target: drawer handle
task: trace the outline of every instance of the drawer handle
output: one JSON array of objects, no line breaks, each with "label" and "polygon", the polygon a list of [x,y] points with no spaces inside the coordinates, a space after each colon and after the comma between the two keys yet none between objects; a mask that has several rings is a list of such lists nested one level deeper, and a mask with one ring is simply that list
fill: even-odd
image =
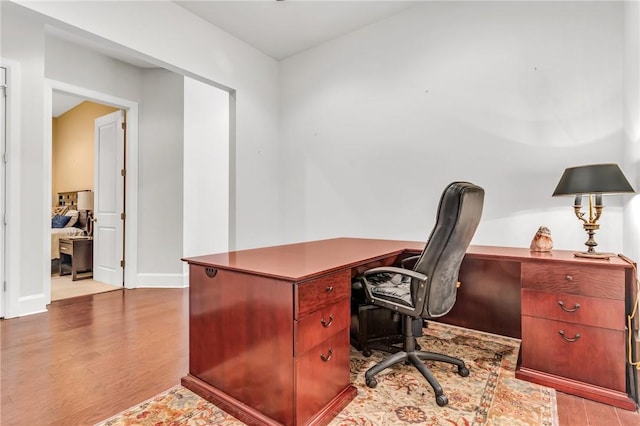
[{"label": "drawer handle", "polygon": [[573,281],[573,279],[572,275],[566,275],[565,277],[567,281]]},{"label": "drawer handle", "polygon": [[580,304],[578,303],[577,302],[574,306],[574,308],[569,308],[565,307],[563,301],[558,301],[558,303],[562,309],[563,310],[566,312],[573,312],[577,311],[580,307]]},{"label": "drawer handle", "polygon": [[322,360],[322,361],[327,362],[332,358],[333,354],[333,348],[331,347],[328,352],[328,355],[325,355],[323,352],[320,356]]},{"label": "drawer handle", "polygon": [[331,286],[327,286],[326,289],[325,289],[327,293],[333,292],[334,288]]},{"label": "drawer handle", "polygon": [[331,314],[328,322],[323,318],[321,319],[321,323],[323,326],[323,327],[327,328],[331,326],[334,320],[334,318],[332,314]]},{"label": "drawer handle", "polygon": [[212,267],[206,267],[205,270],[205,274],[210,278],[212,278],[216,276],[217,274],[217,269]]},{"label": "drawer handle", "polygon": [[569,338],[565,336],[565,334],[563,330],[559,330],[559,332],[558,332],[565,341],[570,342],[575,342],[582,336],[578,333],[577,332],[573,338]]}]

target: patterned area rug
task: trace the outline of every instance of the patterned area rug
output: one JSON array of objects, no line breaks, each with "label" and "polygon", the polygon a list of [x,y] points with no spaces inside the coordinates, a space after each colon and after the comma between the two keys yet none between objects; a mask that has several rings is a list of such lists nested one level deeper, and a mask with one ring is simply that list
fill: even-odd
[{"label": "patterned area rug", "polygon": [[[423,349],[452,355],[463,359],[470,371],[468,378],[457,375],[457,367],[447,364],[429,361],[427,364],[443,387],[450,403],[444,407],[437,406],[432,389],[413,366],[397,365],[377,375],[378,386],[371,390],[364,383],[364,373],[368,368],[388,355],[377,351],[368,359],[352,348],[351,359],[351,380],[358,390],[357,396],[329,425],[337,426],[454,425],[507,425],[558,426],[555,390],[516,379],[515,370],[520,340],[430,322],[419,342]],[[99,426],[142,425],[214,425],[235,426],[244,424],[182,386],[177,386],[137,406],[131,408],[99,424]]]}]

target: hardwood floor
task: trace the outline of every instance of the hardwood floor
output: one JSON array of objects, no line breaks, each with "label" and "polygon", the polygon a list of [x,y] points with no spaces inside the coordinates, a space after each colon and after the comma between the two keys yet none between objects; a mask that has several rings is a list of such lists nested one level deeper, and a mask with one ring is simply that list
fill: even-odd
[{"label": "hardwood floor", "polygon": [[188,289],[137,289],[133,290],[120,290],[51,303],[49,312],[15,319],[4,320],[0,323],[2,356],[1,410],[0,421],[1,425],[92,425],[180,383],[180,378],[188,372]]},{"label": "hardwood floor", "polygon": [[[188,370],[188,289],[138,289],[134,290],[120,290],[55,302],[50,305],[49,312],[0,322],[1,342],[1,401],[0,422],[3,426],[32,424],[43,425],[92,425],[178,384]],[[558,393],[558,410],[560,426],[589,426],[605,425],[636,426],[640,424],[640,414],[627,411],[564,394]]]}]

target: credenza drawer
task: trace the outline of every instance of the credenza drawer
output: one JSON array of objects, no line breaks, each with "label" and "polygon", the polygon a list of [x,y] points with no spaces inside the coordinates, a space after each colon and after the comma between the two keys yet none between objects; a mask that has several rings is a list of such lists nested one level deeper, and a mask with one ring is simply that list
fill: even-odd
[{"label": "credenza drawer", "polygon": [[337,302],[343,300],[349,300],[351,290],[350,286],[351,280],[351,274],[350,270],[344,270],[305,282],[300,283],[295,286],[295,318],[299,319],[323,307]]},{"label": "credenza drawer", "polygon": [[622,268],[605,268],[601,266],[575,265],[546,265],[542,268],[539,264],[527,263],[522,263],[521,280],[522,288],[527,288],[542,291],[572,294],[620,300],[624,300],[625,294],[624,284],[625,272]]},{"label": "credenza drawer", "polygon": [[621,330],[625,330],[624,305],[624,300],[602,299],[570,294],[542,292],[523,289],[521,303],[523,315],[538,317],[592,326]]},{"label": "credenza drawer", "polygon": [[303,355],[295,358],[295,389],[294,393],[296,401],[295,405],[297,409],[296,416],[296,424],[300,425],[307,424],[310,417],[317,413],[330,401],[348,386],[350,382],[350,367],[349,360],[350,352],[348,327],[312,348]]},{"label": "credenza drawer", "polygon": [[298,321],[294,321],[294,328],[295,356],[303,354],[320,343],[350,325],[350,303],[348,299],[343,301],[323,308],[307,316]]},{"label": "credenza drawer", "polygon": [[626,392],[625,367],[625,350],[624,331],[614,330],[528,316],[524,315],[522,319],[522,340],[521,349],[522,365],[532,369],[622,392]]}]

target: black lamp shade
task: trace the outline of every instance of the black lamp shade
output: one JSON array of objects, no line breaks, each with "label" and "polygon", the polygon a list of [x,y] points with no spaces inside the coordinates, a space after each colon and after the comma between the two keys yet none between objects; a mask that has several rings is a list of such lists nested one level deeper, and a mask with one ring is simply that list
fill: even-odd
[{"label": "black lamp shade", "polygon": [[620,169],[617,164],[596,164],[590,165],[568,168],[564,172],[552,196],[588,194],[627,193],[634,193],[634,190]]}]

